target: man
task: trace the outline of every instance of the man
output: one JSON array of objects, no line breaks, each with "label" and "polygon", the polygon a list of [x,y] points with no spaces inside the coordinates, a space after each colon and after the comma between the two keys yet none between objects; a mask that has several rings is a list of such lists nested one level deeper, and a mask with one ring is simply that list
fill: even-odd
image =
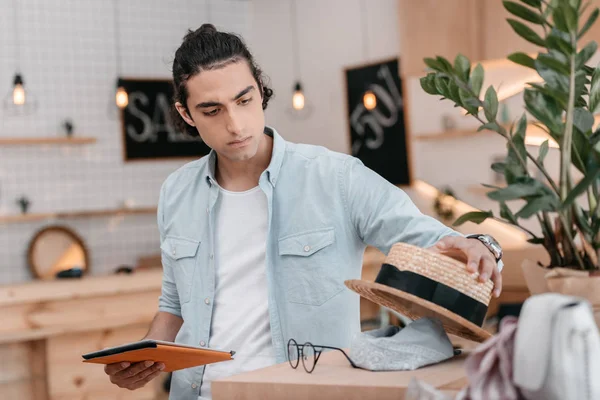
[{"label": "man", "polygon": [[[265,126],[264,111],[272,94],[252,56],[239,37],[218,31],[211,25],[205,25],[187,35],[175,56],[173,71],[177,116],[190,134],[199,135],[212,150],[208,156],[188,164],[169,176],[161,190],[158,215],[164,276],[158,312],[146,337],[236,352],[235,360],[174,372],[171,384],[171,398],[184,400],[211,397],[211,382],[215,379],[286,361],[288,339],[347,348],[353,334],[360,331],[358,296],[344,287],[343,280],[360,278],[363,253],[367,244],[375,246],[386,253],[395,242],[405,242],[446,252],[469,261],[468,269],[479,272],[482,280],[491,278],[495,284],[495,296],[501,291],[501,277],[497,263],[499,256],[478,240],[465,237],[419,212],[405,193],[363,165],[358,159],[320,147],[288,143],[274,130]],[[149,363],[107,365],[106,371],[113,383],[128,389],[140,388],[160,373],[162,365]]]}]

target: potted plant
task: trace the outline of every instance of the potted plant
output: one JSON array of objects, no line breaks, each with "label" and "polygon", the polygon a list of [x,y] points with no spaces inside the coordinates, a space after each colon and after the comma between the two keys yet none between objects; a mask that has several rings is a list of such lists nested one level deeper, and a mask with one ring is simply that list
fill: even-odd
[{"label": "potted plant", "polygon": [[[493,87],[487,88],[481,97],[484,71],[480,63],[473,67],[467,58],[459,54],[452,63],[442,57],[424,59],[429,71],[421,80],[421,86],[426,93],[440,96],[453,102],[482,123],[478,130],[492,130],[506,139],[507,151],[504,161],[492,164],[491,168],[505,177],[505,187],[483,185],[491,189],[486,196],[499,203],[499,216],[489,211],[470,212],[457,219],[454,224],[459,225],[467,221],[479,223],[491,217],[524,230],[530,237],[528,242],[545,247],[550,259],[549,265],[527,261],[522,266],[529,289],[534,294],[545,291],[555,291],[587,298],[596,309],[596,321],[600,324],[600,129],[593,130],[595,113],[600,112],[600,67],[595,68],[587,65],[598,47],[596,42],[580,43],[582,37],[595,22],[600,13],[599,9],[587,10],[589,4],[583,5],[581,0],[518,0],[503,2],[504,8],[515,17],[506,20],[520,37],[540,47],[536,58],[519,51],[508,56],[510,61],[535,70],[544,81],[540,83],[529,83],[523,94],[525,109],[536,121],[529,124],[527,113],[509,127],[498,121],[498,97]],[[557,143],[560,154],[559,177],[555,180],[544,162],[550,146],[548,139],[541,145],[538,154],[533,155],[525,145],[526,130],[532,123],[543,129]],[[536,234],[522,226],[522,221],[532,218],[539,222],[541,234]],[[575,169],[583,177],[577,181],[573,178]],[[524,204],[517,210],[514,206],[515,200]],[[531,29],[532,25],[537,26],[542,35]],[[530,166],[539,173],[530,173]]]}]

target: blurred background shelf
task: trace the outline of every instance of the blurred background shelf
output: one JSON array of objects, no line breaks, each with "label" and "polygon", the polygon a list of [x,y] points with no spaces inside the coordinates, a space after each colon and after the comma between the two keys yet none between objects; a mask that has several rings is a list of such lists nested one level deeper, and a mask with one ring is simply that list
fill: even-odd
[{"label": "blurred background shelf", "polygon": [[86,218],[124,215],[145,214],[154,214],[158,211],[156,207],[134,207],[130,208],[109,209],[103,210],[92,210],[69,212],[43,213],[32,213],[17,215],[0,215],[0,224],[4,224],[26,222],[30,222],[51,219]]},{"label": "blurred background shelf", "polygon": [[74,137],[70,138],[66,137],[43,137],[27,138],[9,137],[4,138],[0,138],[0,146],[23,145],[55,145],[70,144],[75,145],[90,144],[95,143],[97,139],[93,137]]},{"label": "blurred background shelf", "polygon": [[[436,141],[472,137],[478,135],[491,135],[493,134],[498,135],[496,132],[485,130],[479,132],[475,129],[465,129],[463,130],[452,130],[434,133],[427,133],[413,136],[413,140],[418,141]],[[558,148],[558,145],[544,130],[534,123],[531,123],[527,125],[525,144],[532,146],[540,146],[545,140],[549,140],[549,148]],[[510,127],[506,125],[506,129],[510,129]]]}]

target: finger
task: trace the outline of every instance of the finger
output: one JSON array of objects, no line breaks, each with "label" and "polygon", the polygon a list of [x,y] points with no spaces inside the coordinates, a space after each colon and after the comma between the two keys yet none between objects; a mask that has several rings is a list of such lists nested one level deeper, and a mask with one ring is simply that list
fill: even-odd
[{"label": "finger", "polygon": [[143,379],[136,382],[131,385],[130,388],[132,390],[138,389],[144,386],[149,382],[155,378],[159,376],[162,371],[163,370],[158,370],[153,372],[147,376]]},{"label": "finger", "polygon": [[480,282],[484,282],[488,279],[492,277],[496,265],[495,261],[493,261],[490,256],[486,257],[483,257],[480,264],[479,273],[479,278]]},{"label": "finger", "polygon": [[467,260],[467,270],[471,273],[473,273],[479,270],[482,262],[482,253],[474,249],[467,251],[468,262]]},{"label": "finger", "polygon": [[133,383],[137,383],[139,381],[145,380],[147,377],[153,374],[158,371],[159,372],[163,370],[164,368],[164,364],[162,363],[155,363],[154,365],[139,373],[133,377],[134,381]]},{"label": "finger", "polygon": [[438,249],[446,249],[454,247],[457,247],[457,237],[450,236],[446,236],[438,241],[435,245]]},{"label": "finger", "polygon": [[111,375],[113,375],[125,369],[130,366],[130,362],[122,362],[118,363],[106,364],[104,369],[106,374]]},{"label": "finger", "polygon": [[494,290],[493,294],[497,299],[499,297],[502,291],[503,280],[501,272],[498,270],[497,265],[494,269],[493,276],[492,274],[492,279],[494,283]]},{"label": "finger", "polygon": [[115,375],[116,378],[129,378],[133,377],[148,368],[152,366],[155,362],[147,360],[149,361],[138,362],[132,365],[128,368],[124,370],[117,372]]}]

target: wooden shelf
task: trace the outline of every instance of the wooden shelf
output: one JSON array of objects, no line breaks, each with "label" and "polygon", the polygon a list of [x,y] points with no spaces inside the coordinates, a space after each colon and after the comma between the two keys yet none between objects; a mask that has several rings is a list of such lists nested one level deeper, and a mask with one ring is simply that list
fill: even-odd
[{"label": "wooden shelf", "polygon": [[[419,135],[415,135],[412,139],[416,141],[437,141],[471,137],[478,135],[485,135],[496,134],[498,133],[487,130],[477,132],[476,128],[468,130],[454,130],[437,133],[430,133]],[[549,148],[558,148],[558,144],[542,129],[533,123],[529,123],[527,128],[525,142],[526,145],[535,146],[539,146],[547,139],[549,139]]]},{"label": "wooden shelf", "polygon": [[49,137],[19,138],[14,137],[8,138],[4,138],[0,137],[0,146],[11,145],[60,145],[64,144],[75,145],[90,144],[95,143],[97,139],[93,137]]},{"label": "wooden shelf", "polygon": [[452,130],[436,133],[428,133],[420,135],[415,135],[410,139],[417,141],[437,141],[455,139],[459,138],[470,137],[478,135],[488,135],[493,133],[493,132],[486,130],[478,132],[474,129],[468,130]]},{"label": "wooden shelf", "polygon": [[138,208],[126,208],[107,210],[95,210],[71,212],[43,213],[34,213],[18,215],[0,215],[0,224],[16,223],[25,222],[29,222],[50,219],[87,218],[124,215],[145,214],[155,214],[157,211],[156,207],[142,207]]}]

